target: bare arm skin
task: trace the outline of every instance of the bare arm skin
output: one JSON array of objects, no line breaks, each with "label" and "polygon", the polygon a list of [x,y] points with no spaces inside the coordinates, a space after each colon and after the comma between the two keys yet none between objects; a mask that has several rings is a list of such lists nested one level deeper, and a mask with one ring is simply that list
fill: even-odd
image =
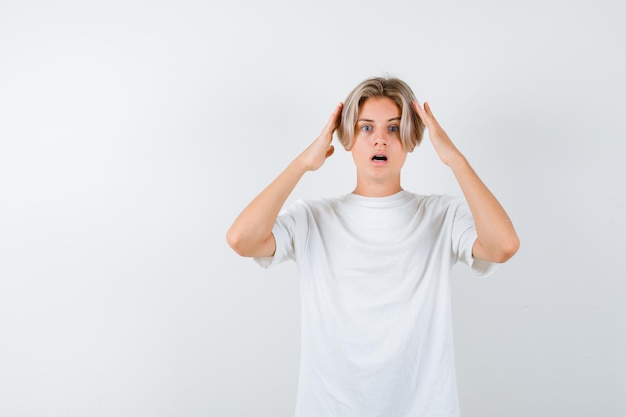
[{"label": "bare arm skin", "polygon": [[517,251],[520,244],[519,239],[509,218],[504,209],[471,167],[468,161],[455,146],[435,118],[428,103],[424,103],[423,108],[415,101],[413,105],[416,111],[428,129],[431,142],[442,162],[451,168],[464,195],[474,219],[478,237],[473,247],[473,257],[492,262],[504,262],[511,258]]},{"label": "bare arm skin", "polygon": [[317,139],[289,164],[287,168],[249,204],[239,215],[229,229],[226,236],[228,244],[241,256],[254,257],[272,256],[276,248],[276,243],[272,232],[273,226],[280,211],[288,197],[304,174],[309,171],[314,171],[320,168],[328,157],[333,154],[335,148],[331,144],[333,134],[337,127],[343,104],[341,102],[331,114],[326,125]]}]

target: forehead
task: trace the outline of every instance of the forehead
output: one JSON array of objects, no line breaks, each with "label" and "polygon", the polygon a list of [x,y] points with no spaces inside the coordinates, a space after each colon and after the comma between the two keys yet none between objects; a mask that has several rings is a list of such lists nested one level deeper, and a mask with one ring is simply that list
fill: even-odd
[{"label": "forehead", "polygon": [[359,112],[359,118],[365,118],[374,120],[377,119],[382,119],[387,120],[395,117],[399,117],[401,113],[400,109],[392,99],[387,97],[372,97],[374,98],[369,98],[362,103]]}]

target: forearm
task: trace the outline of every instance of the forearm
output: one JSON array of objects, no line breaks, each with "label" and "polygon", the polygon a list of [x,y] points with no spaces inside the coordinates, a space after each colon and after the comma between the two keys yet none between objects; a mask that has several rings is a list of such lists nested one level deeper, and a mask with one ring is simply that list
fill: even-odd
[{"label": "forearm", "polygon": [[473,257],[494,262],[504,262],[514,255],[519,247],[519,239],[507,214],[498,201],[476,174],[466,159],[458,150],[436,120],[428,103],[424,103],[423,108],[415,101],[413,105],[415,110],[428,128],[431,141],[442,162],[451,168],[460,186],[468,204],[474,220],[478,237],[473,247]]},{"label": "forearm", "polygon": [[331,145],[333,133],[337,126],[343,103],[339,103],[331,114],[320,135],[267,187],[244,209],[227,232],[227,240],[230,246],[238,253],[243,256],[272,256],[275,250],[275,242],[272,231],[276,219],[283,205],[303,175],[308,171],[314,171],[320,168],[328,157],[333,154],[335,148]]},{"label": "forearm", "polygon": [[243,256],[250,256],[271,255],[271,253],[262,253],[267,247],[268,239],[272,238],[272,229],[278,215],[286,200],[306,171],[305,166],[297,158],[241,212],[227,232],[227,240],[230,246],[238,253]]},{"label": "forearm", "polygon": [[456,157],[451,159],[448,165],[452,170],[466,199],[474,220],[478,237],[473,249],[473,255],[477,258],[495,262],[504,262],[514,255],[519,247],[519,239],[516,233],[507,213],[496,198],[477,175],[463,155],[458,153]]}]

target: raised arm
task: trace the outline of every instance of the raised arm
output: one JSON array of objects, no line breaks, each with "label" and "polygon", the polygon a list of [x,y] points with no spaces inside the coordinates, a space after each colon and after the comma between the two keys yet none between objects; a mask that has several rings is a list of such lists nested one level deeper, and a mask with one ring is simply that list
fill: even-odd
[{"label": "raised arm", "polygon": [[271,256],[275,253],[276,244],[272,231],[273,226],[281,208],[299,181],[306,172],[319,169],[328,157],[333,154],[335,148],[331,144],[333,134],[337,127],[342,108],[341,102],[331,114],[327,123],[318,137],[268,186],[241,212],[229,229],[226,236],[228,244],[241,256],[254,257]]},{"label": "raised arm", "polygon": [[414,108],[428,129],[431,142],[442,162],[451,168],[459,184],[471,211],[475,224],[478,237],[473,247],[473,257],[480,259],[495,262],[505,262],[517,252],[520,243],[511,221],[502,206],[474,171],[467,160],[455,146],[435,118],[428,103],[424,103],[423,109],[418,102],[413,102]]}]

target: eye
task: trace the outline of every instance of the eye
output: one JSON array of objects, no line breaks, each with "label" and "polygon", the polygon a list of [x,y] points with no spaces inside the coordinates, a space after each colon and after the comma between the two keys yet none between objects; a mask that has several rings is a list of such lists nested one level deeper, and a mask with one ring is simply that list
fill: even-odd
[{"label": "eye", "polygon": [[393,125],[389,127],[389,131],[392,132],[398,132],[399,130],[399,126],[395,125]]},{"label": "eye", "polygon": [[369,125],[363,125],[361,128],[362,131],[367,132],[371,131],[372,129],[373,128]]}]

